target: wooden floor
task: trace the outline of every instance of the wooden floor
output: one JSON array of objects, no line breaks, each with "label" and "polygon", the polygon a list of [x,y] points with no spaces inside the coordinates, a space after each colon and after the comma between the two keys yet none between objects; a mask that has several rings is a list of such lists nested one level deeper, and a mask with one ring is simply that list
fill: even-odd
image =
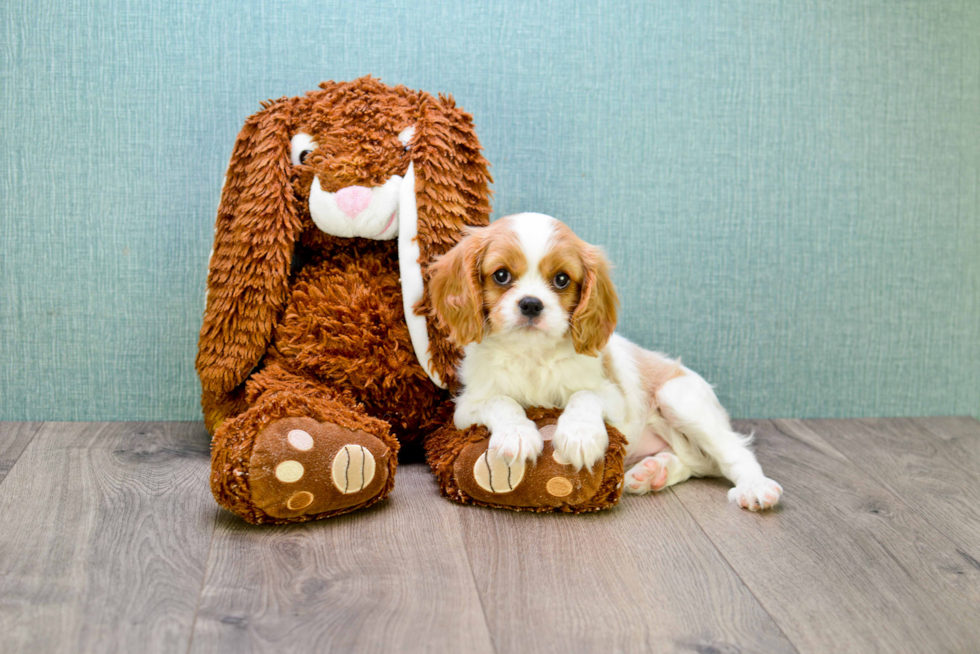
[{"label": "wooden floor", "polygon": [[322,522],[288,527],[253,527],[216,508],[207,486],[209,438],[200,423],[0,423],[0,653],[19,652],[527,652],[980,652],[980,423],[972,418],[741,422],[740,429],[757,431],[757,451],[764,468],[786,491],[781,509],[761,516],[726,503],[726,482],[696,479],[654,496],[627,497],[612,511],[583,516],[521,514],[455,505],[439,497],[433,477],[422,463],[401,466],[392,498],[373,509]]}]

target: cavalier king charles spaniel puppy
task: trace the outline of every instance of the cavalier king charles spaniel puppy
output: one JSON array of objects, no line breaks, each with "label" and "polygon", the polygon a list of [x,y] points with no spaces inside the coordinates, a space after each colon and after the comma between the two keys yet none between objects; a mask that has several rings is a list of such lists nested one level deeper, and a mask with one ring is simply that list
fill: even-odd
[{"label": "cavalier king charles spaniel puppy", "polygon": [[618,429],[628,439],[625,491],[636,494],[658,491],[694,476],[724,476],[734,484],[728,498],[752,512],[777,505],[783,490],[779,484],[765,476],[749,445],[751,437],[735,432],[709,383],[678,361],[644,349],[615,333],[618,300],[603,251],[582,241],[566,225],[547,215],[526,213],[497,220],[488,227],[471,229],[465,238],[434,265],[430,287],[435,311],[453,341],[465,350],[458,372],[463,389],[456,399],[455,424],[460,430],[479,423],[491,431],[490,450],[508,463],[535,460],[543,450],[543,438],[534,423],[525,416],[525,408],[535,406],[563,408],[551,441],[557,454],[576,468],[590,467],[603,458],[609,442],[604,421]]}]

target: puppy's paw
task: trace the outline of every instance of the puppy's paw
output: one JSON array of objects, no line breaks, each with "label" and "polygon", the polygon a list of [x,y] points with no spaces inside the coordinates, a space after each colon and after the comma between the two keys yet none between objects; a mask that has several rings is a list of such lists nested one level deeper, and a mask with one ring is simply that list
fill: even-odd
[{"label": "puppy's paw", "polygon": [[660,491],[668,485],[669,469],[672,460],[680,460],[671,452],[662,452],[655,456],[647,457],[637,464],[626,473],[624,480],[624,490],[629,493],[636,494],[643,494],[650,491]]},{"label": "puppy's paw", "polygon": [[544,441],[534,422],[527,419],[525,422],[518,422],[503,426],[492,433],[489,444],[489,449],[495,456],[500,458],[508,465],[519,462],[537,459],[543,449]]},{"label": "puppy's paw", "polygon": [[744,482],[729,490],[728,496],[730,501],[738,503],[743,508],[754,512],[771,508],[779,502],[783,489],[777,482],[767,478],[762,478],[749,482]]},{"label": "puppy's paw", "polygon": [[577,471],[585,467],[591,470],[595,463],[603,458],[609,443],[605,424],[600,415],[588,414],[583,412],[571,413],[565,412],[559,418],[552,441],[556,459],[561,463],[572,465]]}]

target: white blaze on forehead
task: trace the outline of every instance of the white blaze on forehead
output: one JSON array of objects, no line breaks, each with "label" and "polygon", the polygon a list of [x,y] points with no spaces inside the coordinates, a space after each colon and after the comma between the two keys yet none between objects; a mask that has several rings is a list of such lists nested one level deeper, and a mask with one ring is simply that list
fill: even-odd
[{"label": "white blaze on forehead", "polygon": [[523,277],[527,278],[540,277],[539,264],[550,248],[557,221],[552,217],[537,213],[523,213],[509,217],[510,226],[519,239],[527,261],[527,271]]},{"label": "white blaze on forehead", "polygon": [[502,298],[500,315],[506,328],[522,328],[527,325],[519,305],[521,300],[526,297],[538,298],[542,303],[543,309],[534,323],[537,331],[559,339],[567,330],[568,320],[559,298],[541,272],[540,267],[541,262],[553,246],[557,232],[558,221],[550,216],[536,213],[524,213],[508,217],[507,226],[517,238],[526,261],[526,269]]}]

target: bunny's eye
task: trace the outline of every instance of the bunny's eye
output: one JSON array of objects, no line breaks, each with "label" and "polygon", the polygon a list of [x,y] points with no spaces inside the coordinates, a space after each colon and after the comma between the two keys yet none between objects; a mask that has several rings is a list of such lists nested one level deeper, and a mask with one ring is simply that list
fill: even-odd
[{"label": "bunny's eye", "polygon": [[307,158],[318,146],[309,134],[301,132],[293,136],[291,140],[291,161],[294,166],[304,164]]},{"label": "bunny's eye", "polygon": [[411,148],[410,142],[415,132],[415,127],[411,126],[401,131],[398,135],[398,140],[402,143],[404,151],[408,152]]}]

